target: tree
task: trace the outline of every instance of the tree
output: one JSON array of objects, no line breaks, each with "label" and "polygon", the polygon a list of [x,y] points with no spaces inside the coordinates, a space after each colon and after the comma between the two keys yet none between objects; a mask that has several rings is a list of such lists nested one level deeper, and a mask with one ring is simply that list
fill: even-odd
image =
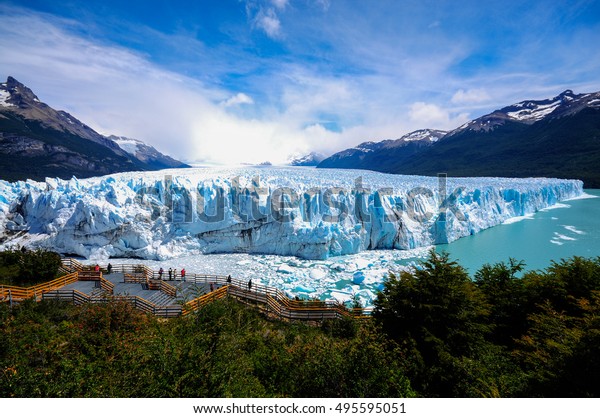
[{"label": "tree", "polygon": [[524,263],[511,258],[508,263],[485,264],[474,274],[474,282],[484,295],[489,306],[489,321],[493,329],[492,339],[495,343],[510,346],[515,338],[520,337],[526,329],[526,321],[527,315],[526,306],[526,295],[524,291],[523,282],[517,275],[524,268]]},{"label": "tree", "polygon": [[484,393],[493,389],[486,383],[476,383],[486,379],[479,360],[486,347],[485,337],[489,330],[487,323],[488,310],[483,295],[470,279],[466,271],[454,261],[450,261],[447,253],[438,254],[433,250],[421,268],[401,273],[399,278],[392,274],[375,302],[374,318],[388,335],[402,345],[412,359],[415,368],[412,372],[415,387],[425,395],[434,396],[468,396],[470,386]]}]

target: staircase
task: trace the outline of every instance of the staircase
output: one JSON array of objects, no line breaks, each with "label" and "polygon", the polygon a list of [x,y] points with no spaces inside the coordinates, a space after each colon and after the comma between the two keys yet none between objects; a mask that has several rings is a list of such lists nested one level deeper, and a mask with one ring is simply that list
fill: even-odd
[{"label": "staircase", "polygon": [[90,298],[95,299],[102,299],[106,297],[106,291],[100,287],[95,287],[90,294]]},{"label": "staircase", "polygon": [[176,299],[162,292],[158,291],[156,291],[154,295],[147,299],[149,303],[150,302],[158,306],[165,306],[172,305],[176,304]]}]

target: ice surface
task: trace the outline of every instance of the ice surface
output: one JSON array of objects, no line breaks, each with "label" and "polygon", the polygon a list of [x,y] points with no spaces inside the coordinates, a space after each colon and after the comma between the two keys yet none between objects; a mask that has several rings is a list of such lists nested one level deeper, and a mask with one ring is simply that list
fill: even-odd
[{"label": "ice surface", "polygon": [[[238,168],[202,168],[124,173],[82,180],[48,179],[44,182],[0,182],[0,230],[4,232],[3,247],[26,244],[51,248],[60,252],[90,258],[126,257],[160,260],[199,254],[234,253],[274,254],[316,260],[380,249],[412,249],[455,240],[501,223],[511,218],[526,216],[563,200],[583,194],[582,182],[575,180],[478,178],[448,179],[445,191],[437,178],[383,174],[359,170],[259,167]],[[285,272],[286,265],[277,268]]]}]

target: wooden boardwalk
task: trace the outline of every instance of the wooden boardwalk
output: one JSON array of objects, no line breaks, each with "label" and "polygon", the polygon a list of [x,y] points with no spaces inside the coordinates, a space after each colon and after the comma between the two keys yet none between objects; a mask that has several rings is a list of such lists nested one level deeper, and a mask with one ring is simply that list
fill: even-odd
[{"label": "wooden boardwalk", "polygon": [[247,283],[228,276],[189,274],[184,278],[174,274],[173,280],[160,280],[158,273],[143,265],[114,265],[110,274],[91,270],[74,259],[63,259],[63,265],[61,269],[65,275],[50,282],[29,288],[22,288],[7,286],[0,287],[0,301],[17,302],[31,298],[36,300],[49,299],[67,300],[76,304],[89,303],[102,303],[119,300],[132,304],[136,309],[161,317],[173,317],[190,314],[214,300],[226,297],[234,298],[244,303],[253,305],[270,315],[287,320],[318,321],[351,317],[356,318],[367,318],[365,310],[361,309],[350,310],[338,302],[308,301],[290,299],[284,292],[276,288],[255,284],[249,287]]}]

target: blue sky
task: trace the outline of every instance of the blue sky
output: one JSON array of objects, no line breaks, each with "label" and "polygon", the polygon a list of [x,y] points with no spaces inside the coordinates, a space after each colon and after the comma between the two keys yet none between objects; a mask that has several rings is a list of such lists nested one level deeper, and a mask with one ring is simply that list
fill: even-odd
[{"label": "blue sky", "polygon": [[0,1],[0,77],[11,75],[33,89],[43,101],[56,108],[65,109],[101,132],[137,137],[183,160],[229,163],[271,161],[278,164],[291,155],[314,151],[331,153],[364,141],[395,138],[419,128],[450,129],[499,107],[522,100],[551,97],[568,88],[580,92],[600,91],[600,1],[524,1],[300,0],[130,1],[23,1]]}]

